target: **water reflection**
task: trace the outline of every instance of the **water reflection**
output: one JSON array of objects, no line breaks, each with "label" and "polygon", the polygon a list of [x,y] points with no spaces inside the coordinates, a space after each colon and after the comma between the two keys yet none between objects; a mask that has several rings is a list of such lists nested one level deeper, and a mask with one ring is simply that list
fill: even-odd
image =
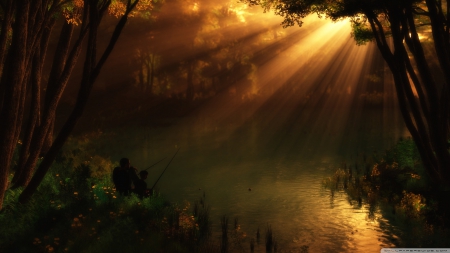
[{"label": "water reflection", "polygon": [[[140,168],[144,168],[164,157],[171,157],[179,147],[180,151],[158,184],[159,191],[173,202],[181,203],[186,200],[192,203],[205,193],[207,203],[211,208],[214,237],[220,238],[220,218],[226,214],[231,220],[238,217],[242,230],[247,233],[248,241],[252,238],[256,239],[256,230],[260,229],[263,237],[267,225],[271,224],[279,252],[299,252],[304,246],[308,246],[311,252],[378,252],[383,247],[394,246],[393,242],[392,225],[368,205],[350,205],[347,195],[342,192],[331,192],[321,186],[322,179],[331,175],[342,161],[352,159],[364,142],[370,143],[371,147],[364,147],[371,152],[389,146],[390,138],[380,138],[382,130],[368,124],[363,126],[380,111],[365,114],[367,121],[356,127],[363,127],[364,131],[349,131],[345,137],[345,142],[349,145],[342,145],[341,136],[325,136],[326,141],[322,138],[321,131],[305,124],[295,126],[289,129],[284,126],[268,126],[262,118],[254,117],[252,121],[234,122],[220,125],[204,117],[192,117],[184,121],[174,121],[170,127],[158,128],[137,128],[126,133],[132,134],[125,139],[131,140],[126,148],[134,164]],[[148,183],[152,184],[163,170],[169,160],[168,159],[149,171]],[[265,252],[264,239],[262,243],[255,246],[255,252]],[[393,132],[397,135],[403,132],[401,123]],[[334,131],[331,125],[329,131]],[[359,140],[363,136],[363,141]]]},{"label": "water reflection", "polygon": [[[318,48],[314,51],[317,61],[304,63],[297,58],[282,62],[287,72],[280,73],[268,72],[261,73],[261,85],[269,85],[273,91],[251,101],[244,101],[227,93],[217,95],[190,115],[180,119],[166,119],[157,126],[128,128],[122,134],[121,149],[109,156],[116,160],[127,154],[138,168],[145,168],[164,157],[171,157],[179,147],[180,151],[158,183],[159,191],[173,202],[181,203],[186,200],[192,203],[205,193],[206,201],[211,208],[211,218],[214,224],[215,237],[220,238],[220,218],[226,215],[232,219],[238,217],[242,230],[247,233],[249,241],[256,238],[256,231],[260,229],[263,238],[267,224],[271,225],[280,252],[299,252],[307,246],[311,252],[379,252],[382,247],[392,246],[398,231],[375,209],[363,203],[359,206],[350,204],[346,194],[325,189],[321,185],[322,178],[332,175],[343,161],[352,162],[363,152],[370,158],[375,152],[381,152],[394,143],[405,131],[390,90],[386,88],[368,98],[366,74],[377,62],[373,54],[374,45],[363,48],[355,46],[348,36],[339,41],[346,42],[324,55]],[[162,163],[149,171],[148,184],[152,184],[166,166]],[[255,246],[255,252],[265,252],[264,239],[262,243]],[[309,53],[296,47],[298,57]],[[376,100],[375,106],[366,106],[369,100]],[[388,78],[384,78],[383,84],[390,87]],[[352,72],[344,72],[342,68],[356,69]],[[296,68],[291,65],[301,62]],[[326,62],[332,59],[340,62]]]}]

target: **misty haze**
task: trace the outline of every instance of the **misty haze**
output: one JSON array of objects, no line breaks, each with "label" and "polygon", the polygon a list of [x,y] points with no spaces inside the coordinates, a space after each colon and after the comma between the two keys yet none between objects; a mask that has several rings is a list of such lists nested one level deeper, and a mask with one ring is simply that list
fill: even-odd
[{"label": "misty haze", "polygon": [[[148,10],[138,4],[136,13],[132,11],[111,53],[93,81],[92,91],[80,100],[84,87],[89,47],[86,41],[61,97],[48,133],[44,135],[35,166],[44,166],[59,132],[64,132],[79,103],[86,103],[71,131],[36,190],[19,197],[5,197],[4,206],[12,206],[15,198],[21,203],[48,203],[50,210],[60,210],[64,213],[30,210],[44,215],[31,224],[44,224],[39,233],[29,233],[24,241],[39,252],[96,252],[120,250],[113,242],[134,247],[140,252],[377,252],[384,248],[405,247],[450,247],[446,240],[449,230],[439,230],[424,214],[428,204],[424,175],[419,156],[399,106],[394,76],[373,38],[361,44],[355,36],[356,27],[350,18],[331,19],[311,14],[302,19],[302,26],[282,27],[283,18],[261,8],[237,1],[217,0],[188,0],[140,1],[151,5]],[[113,169],[120,168],[119,161],[126,156],[138,175],[143,170],[148,172],[145,182],[150,191],[148,198],[121,195],[112,179]],[[41,102],[34,102],[31,87],[24,97],[24,125],[33,114],[33,108],[39,105],[44,116],[51,92],[52,62],[47,61],[42,66]],[[97,55],[92,58],[93,63],[99,61],[122,14],[109,10],[97,30]],[[55,34],[49,37],[47,59],[59,54],[60,32],[65,30],[63,23],[55,23]],[[425,45],[425,53],[434,75],[438,64],[435,53]],[[16,182],[11,171],[8,179],[11,190],[27,188],[32,172],[20,187],[11,187]],[[16,148],[15,158],[11,158],[12,171],[20,171],[20,150]],[[63,225],[50,225],[67,220],[68,237],[56,234]],[[26,144],[26,131],[17,134],[18,146]],[[77,36],[83,28],[81,15],[73,34]],[[432,41],[430,31],[421,33],[421,41]],[[414,86],[410,95],[419,98],[421,91]],[[76,17],[68,7],[62,16]],[[84,8],[81,1],[73,1],[76,8]],[[14,194],[7,191],[5,196],[19,196],[20,191]],[[11,249],[16,241],[0,248]],[[429,229],[414,229],[417,223]],[[389,40],[389,47],[394,48],[395,40]],[[418,219],[410,223],[406,220],[413,216]],[[383,169],[391,174],[382,178]],[[414,75],[405,77],[414,83]],[[437,73],[438,81],[446,79]],[[417,120],[410,124],[421,127]],[[83,204],[66,204],[78,201]]]}]

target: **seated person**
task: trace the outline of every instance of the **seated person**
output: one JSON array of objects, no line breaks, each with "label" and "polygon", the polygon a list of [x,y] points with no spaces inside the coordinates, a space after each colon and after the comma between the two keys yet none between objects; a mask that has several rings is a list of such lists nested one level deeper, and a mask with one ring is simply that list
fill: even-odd
[{"label": "seated person", "polygon": [[139,172],[140,178],[140,179],[134,182],[134,192],[139,195],[140,198],[151,196],[152,192],[152,189],[147,189],[147,184],[145,181],[148,175],[148,172],[144,170],[143,170]]},{"label": "seated person", "polygon": [[[120,167],[116,167],[113,172],[113,181],[115,185],[117,191],[122,195],[128,195],[131,190],[131,186],[135,175],[136,178],[135,172],[130,165],[130,160],[127,158],[122,158],[120,161]],[[134,176],[133,177],[133,172],[134,172]]]}]

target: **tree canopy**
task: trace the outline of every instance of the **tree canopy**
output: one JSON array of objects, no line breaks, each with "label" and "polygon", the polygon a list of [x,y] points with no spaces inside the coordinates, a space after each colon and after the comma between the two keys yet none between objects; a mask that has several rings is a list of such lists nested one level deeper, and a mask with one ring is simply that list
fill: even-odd
[{"label": "tree canopy", "polygon": [[[301,25],[304,17],[311,14],[316,14],[335,20],[347,18],[351,20],[353,35],[359,44],[363,44],[369,41],[374,41],[393,75],[397,96],[404,121],[418,148],[424,164],[431,179],[438,185],[448,189],[450,185],[450,156],[448,146],[450,131],[450,46],[449,35],[450,13],[447,1],[437,0],[307,0],[242,0],[248,4],[261,6],[267,11],[272,10],[277,14],[284,17],[283,26]],[[434,49],[429,53],[428,48]]]}]

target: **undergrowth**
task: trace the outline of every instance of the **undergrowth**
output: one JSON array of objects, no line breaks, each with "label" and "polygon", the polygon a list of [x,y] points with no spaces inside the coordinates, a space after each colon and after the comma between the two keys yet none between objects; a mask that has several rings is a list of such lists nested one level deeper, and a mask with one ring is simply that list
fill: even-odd
[{"label": "undergrowth", "polygon": [[[0,252],[147,252],[154,250],[158,252],[215,252],[211,250],[204,250],[203,242],[207,236],[209,224],[202,221],[199,215],[195,216],[186,206],[182,207],[168,203],[158,192],[148,198],[141,199],[134,195],[130,196],[122,196],[115,192],[111,178],[112,169],[115,165],[111,163],[109,159],[95,156],[89,157],[78,139],[78,144],[69,145],[59,157],[45,177],[31,201],[25,204],[19,204],[18,197],[23,189],[9,189],[6,194],[4,202],[4,207],[0,213],[1,234],[0,239]],[[199,214],[205,212],[201,206],[196,210]]]},{"label": "undergrowth", "polygon": [[205,194],[192,206],[187,202],[180,204],[171,204],[156,192],[151,197],[140,199],[137,195],[123,196],[115,191],[111,176],[112,170],[117,164],[112,163],[109,158],[94,155],[89,143],[96,136],[86,136],[70,140],[54,163],[30,201],[25,204],[20,204],[17,199],[23,189],[8,189],[4,201],[4,207],[0,212],[0,252],[121,252],[159,252],[170,253],[197,252],[201,253],[232,252],[253,252],[255,246],[254,240],[245,245],[248,239],[235,218],[234,229],[222,229],[222,239],[227,238],[226,242],[212,237],[210,214],[210,207],[205,204]]},{"label": "undergrowth", "polygon": [[411,138],[399,140],[394,147],[386,151],[382,157],[368,157],[364,154],[353,165],[342,164],[332,176],[323,180],[323,186],[334,192],[345,192],[351,205],[360,208],[367,205],[369,211],[368,215],[370,219],[375,219],[375,211],[379,210],[392,224],[402,227],[404,231],[400,239],[394,242],[398,247],[446,247],[450,246],[447,239],[450,234],[450,222],[448,202],[448,192],[442,191],[436,191],[426,173],[415,145]]}]

